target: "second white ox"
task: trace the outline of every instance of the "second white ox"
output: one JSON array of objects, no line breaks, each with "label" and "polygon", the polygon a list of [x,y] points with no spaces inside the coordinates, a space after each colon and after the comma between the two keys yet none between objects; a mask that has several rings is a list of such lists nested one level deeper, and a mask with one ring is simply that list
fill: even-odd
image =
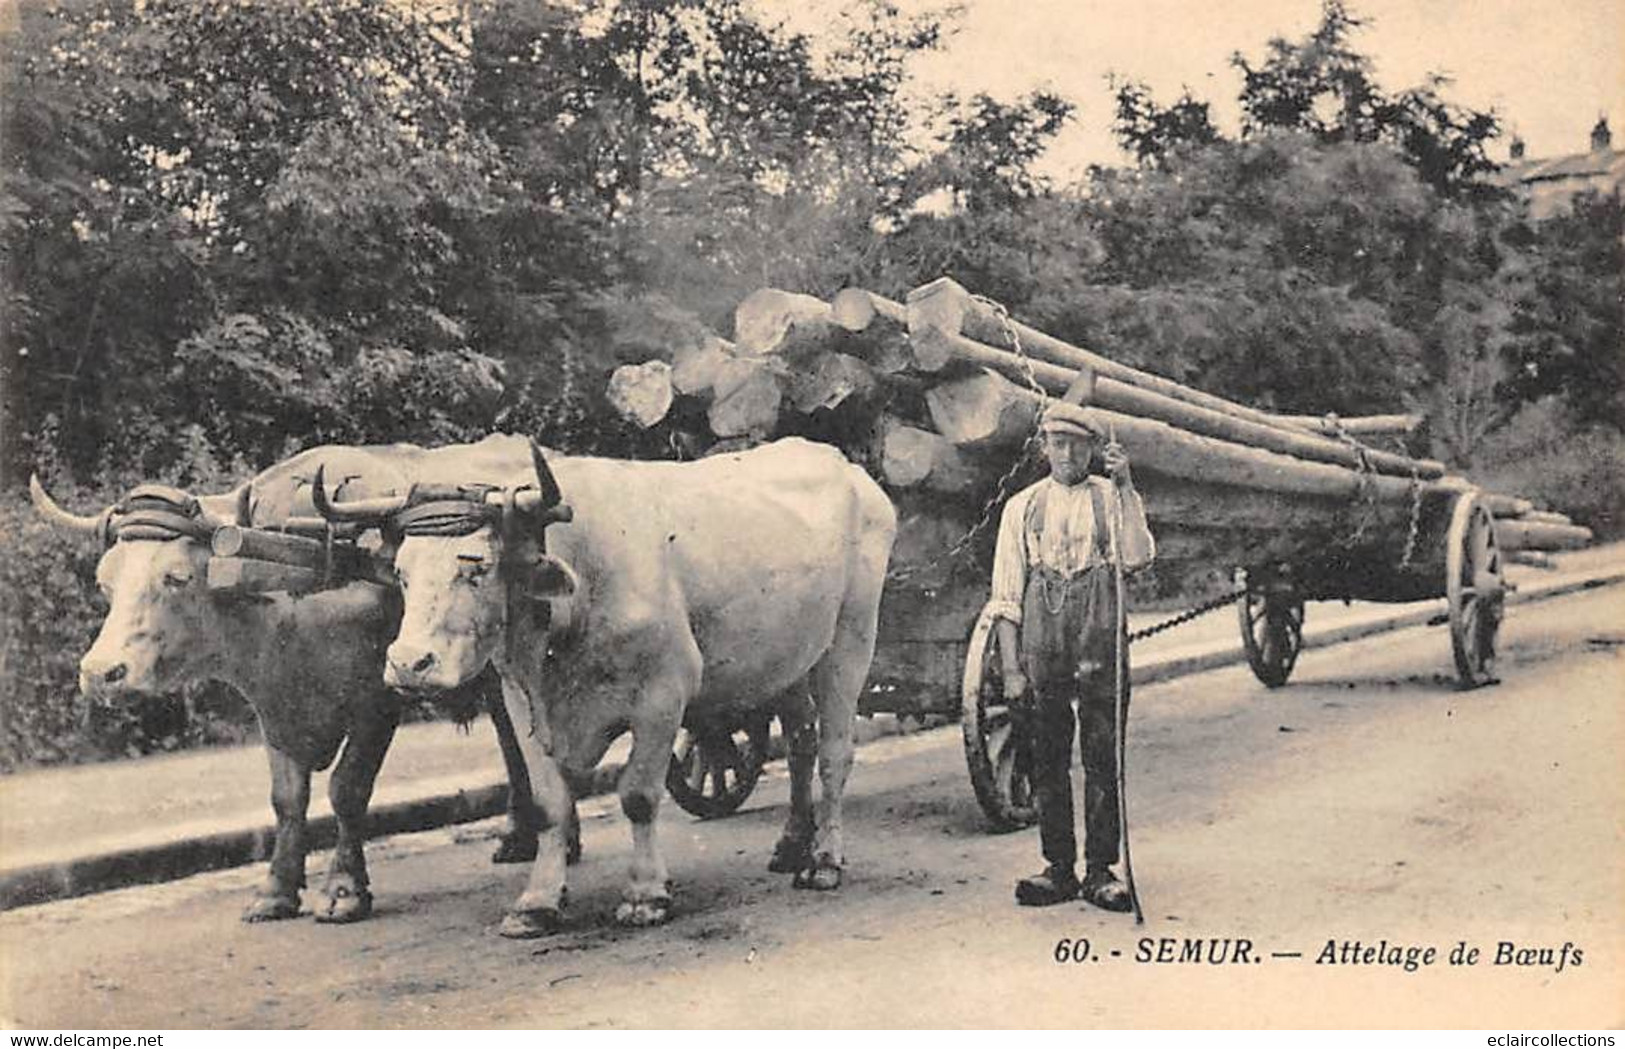
[{"label": "second white ox", "polygon": [[[831,447],[792,438],[739,454],[686,463],[629,462],[559,456],[550,462],[532,445],[534,475],[513,479],[509,488],[457,487],[458,477],[420,477],[410,497],[318,507],[333,516],[386,517],[401,540],[395,562],[405,603],[399,636],[388,650],[386,680],[392,687],[421,690],[453,689],[495,663],[545,826],[528,885],[501,923],[503,936],[538,937],[559,928],[566,892],[565,841],[560,829],[570,806],[569,782],[591,771],[617,736],[630,729],[633,740],[618,792],[634,838],[629,882],[616,917],[622,924],[645,925],[665,921],[671,904],[667,869],[657,844],[655,819],[675,736],[683,724],[727,724],[776,705],[790,729],[791,812],[769,867],[794,874],[798,888],[836,889],[843,862],[841,798],[853,758],[855,713],[874,652],[880,598],[896,527],[895,510],[876,482]],[[811,787],[814,751],[822,790],[815,812]]]}]

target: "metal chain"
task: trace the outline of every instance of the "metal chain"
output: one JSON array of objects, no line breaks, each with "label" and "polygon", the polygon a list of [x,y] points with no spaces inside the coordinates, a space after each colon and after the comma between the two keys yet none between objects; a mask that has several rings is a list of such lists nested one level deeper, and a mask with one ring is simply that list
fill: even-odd
[{"label": "metal chain", "polygon": [[1244,586],[1201,603],[1168,619],[1129,634],[1129,639],[1131,643],[1145,639],[1193,620],[1232,603],[1245,596],[1249,591],[1249,587]]},{"label": "metal chain", "polygon": [[1403,570],[1409,567],[1412,561],[1420,531],[1421,508],[1423,487],[1419,473],[1413,460],[1411,468],[1411,491],[1412,501],[1407,536],[1402,555],[1397,568]]},{"label": "metal chain", "polygon": [[1353,529],[1348,536],[1333,540],[1334,544],[1346,550],[1356,550],[1375,516],[1372,512],[1377,503],[1374,478],[1377,472],[1369,457],[1369,449],[1350,434],[1338,423],[1331,435],[1355,452],[1358,465],[1356,472],[1358,488],[1354,496],[1356,519]]},{"label": "metal chain", "polygon": [[[992,495],[984,505],[976,523],[941,555],[925,563],[894,570],[887,575],[888,582],[903,582],[916,575],[935,568],[959,555],[993,520],[995,512],[1012,493],[1008,490],[1041,439],[1042,431],[1036,422],[1010,468],[999,478]],[[1020,363],[1025,382],[1041,403],[1050,396],[1040,384],[1007,307],[995,300],[978,295],[972,299],[988,308],[999,321],[1006,341]],[[1128,639],[1131,644],[1187,623],[1236,601],[1249,591],[1243,587],[1200,603],[1166,620],[1130,634]]]},{"label": "metal chain", "polygon": [[[1358,473],[1360,488],[1355,500],[1363,496],[1365,505],[1354,529],[1347,537],[1336,542],[1346,549],[1355,549],[1370,526],[1378,500],[1376,494],[1376,469],[1370,458],[1371,449],[1347,431],[1338,421],[1331,436],[1356,452],[1359,465]],[[1420,533],[1423,486],[1415,461],[1410,459],[1410,490],[1411,502],[1406,540],[1396,568],[1402,571],[1411,565]]]},{"label": "metal chain", "polygon": [[[1008,469],[999,477],[992,494],[983,505],[975,524],[940,555],[920,564],[900,567],[888,572],[886,580],[892,583],[903,583],[923,573],[929,572],[958,557],[989,527],[1002,506],[1013,493],[1011,488],[1041,440],[1042,431],[1035,418],[1035,423]],[[1019,335],[1005,307],[996,301],[982,296],[973,296],[974,300],[988,307],[999,320],[1009,346],[1020,362],[1027,385],[1041,398],[1048,396],[1038,382]]]}]

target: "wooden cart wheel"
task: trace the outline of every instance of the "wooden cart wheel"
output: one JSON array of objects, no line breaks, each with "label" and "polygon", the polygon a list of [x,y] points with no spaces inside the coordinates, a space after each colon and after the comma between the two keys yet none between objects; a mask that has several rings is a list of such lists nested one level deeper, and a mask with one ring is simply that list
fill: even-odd
[{"label": "wooden cart wheel", "polygon": [[1249,591],[1238,605],[1241,634],[1249,665],[1257,678],[1268,687],[1275,688],[1284,685],[1290,676],[1302,646],[1302,633],[1305,611],[1304,602],[1288,591],[1273,590]]},{"label": "wooden cart wheel", "polygon": [[1495,645],[1503,610],[1505,586],[1491,513],[1478,500],[1476,493],[1468,492],[1456,500],[1446,540],[1446,588],[1452,644],[1460,688],[1467,689],[1494,682]]},{"label": "wooden cart wheel", "polygon": [[1025,742],[1016,731],[1011,708],[1004,698],[1002,666],[993,618],[985,610],[975,624],[969,644],[962,682],[962,730],[971,783],[977,800],[995,830],[1017,830],[1035,823],[1037,817],[1030,780],[1030,755]]},{"label": "wooden cart wheel", "polygon": [[706,727],[695,730],[684,728],[679,733],[666,777],[667,790],[682,809],[701,819],[717,818],[736,812],[752,792],[760,776],[767,757],[770,734],[768,714],[751,715],[745,723],[729,728]]}]

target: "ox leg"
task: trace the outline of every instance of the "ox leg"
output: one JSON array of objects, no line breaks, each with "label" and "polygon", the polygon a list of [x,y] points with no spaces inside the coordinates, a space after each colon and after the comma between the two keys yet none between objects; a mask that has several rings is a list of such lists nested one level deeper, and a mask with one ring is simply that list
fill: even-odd
[{"label": "ox leg", "polygon": [[326,923],[348,923],[363,920],[371,915],[373,901],[364,856],[367,812],[377,775],[386,755],[398,723],[398,716],[392,711],[363,717],[351,732],[342,755],[330,778],[329,795],[338,827],[337,840],[323,889],[325,899],[315,912],[316,921]]},{"label": "ox leg", "polygon": [[799,689],[784,701],[779,715],[787,749],[787,760],[790,777],[790,813],[769,864],[769,870],[776,873],[798,873],[812,865],[812,846],[815,829],[812,793],[813,776],[818,750],[816,716],[809,696]]},{"label": "ox leg", "polygon": [[537,854],[537,829],[539,818],[533,801],[529,777],[512,720],[499,696],[490,697],[489,712],[503,758],[509,785],[507,824],[491,861],[497,864],[533,862]]},{"label": "ox leg", "polygon": [[812,862],[795,877],[795,887],[831,891],[840,885],[845,858],[842,831],[842,801],[855,750],[855,723],[858,701],[873,658],[879,599],[865,600],[848,601],[832,647],[811,673],[818,710],[820,799],[818,803]]},{"label": "ox leg", "polygon": [[[536,857],[538,829],[541,819],[532,797],[529,775],[513,724],[502,701],[497,697],[490,705],[490,714],[498,739],[509,783],[509,797],[506,827],[491,861],[496,864],[533,862]],[[573,796],[566,825],[567,863],[574,866],[582,857],[581,830]]]},{"label": "ox leg", "polygon": [[275,841],[267,879],[243,913],[243,921],[256,922],[286,919],[297,916],[300,906],[300,891],[305,885],[305,862],[307,851],[306,818],[310,796],[310,768],[275,748],[267,746],[272,782],[272,804],[277,824]]},{"label": "ox leg", "polygon": [[572,822],[574,807],[571,791],[548,749],[550,734],[533,709],[526,691],[504,679],[503,692],[505,708],[514,726],[526,726],[524,734],[516,734],[528,774],[538,827],[537,852],[524,893],[515,901],[499,927],[499,935],[510,938],[532,938],[551,934],[561,927],[566,894],[567,825]]},{"label": "ox leg", "polygon": [[656,816],[664,791],[664,782],[681,716],[682,702],[645,701],[645,709],[659,712],[633,725],[633,745],[618,785],[622,809],[631,826],[633,846],[628,885],[615,915],[618,923],[629,926],[650,926],[666,922],[671,908],[670,879],[657,843]]}]

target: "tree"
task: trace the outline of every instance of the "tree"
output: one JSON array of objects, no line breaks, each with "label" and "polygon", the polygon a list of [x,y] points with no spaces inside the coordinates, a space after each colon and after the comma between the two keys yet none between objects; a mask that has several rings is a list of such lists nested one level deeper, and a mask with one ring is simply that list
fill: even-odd
[{"label": "tree", "polygon": [[1223,137],[1212,121],[1209,104],[1193,97],[1188,89],[1171,106],[1163,107],[1156,103],[1148,86],[1141,81],[1119,81],[1114,86],[1115,109],[1113,129],[1120,145],[1132,153],[1141,164],[1155,164],[1176,151],[1201,148],[1218,142]]},{"label": "tree", "polygon": [[1513,310],[1507,350],[1509,370],[1502,392],[1519,401],[1530,402],[1557,395],[1569,406],[1577,425],[1600,424],[1625,432],[1625,254],[1625,205],[1617,194],[1579,196],[1567,211],[1539,223],[1517,226],[1509,233],[1526,251],[1522,266],[1514,273],[1508,298]]},{"label": "tree", "polygon": [[[1235,51],[1230,62],[1244,76],[1239,101],[1243,116],[1241,138],[1245,141],[1281,132],[1307,133],[1323,144],[1386,143],[1399,151],[1428,185],[1447,195],[1494,195],[1481,177],[1497,169],[1486,153],[1486,144],[1500,134],[1498,116],[1449,103],[1439,94],[1450,80],[1432,74],[1420,85],[1391,94],[1375,80],[1371,58],[1355,48],[1354,37],[1368,21],[1355,15],[1346,0],[1323,0],[1320,24],[1302,40],[1271,39],[1261,61]],[[1209,106],[1186,91],[1173,105],[1161,106],[1143,83],[1127,80],[1117,85],[1114,132],[1119,142],[1143,164],[1156,164],[1173,151],[1209,146],[1222,138],[1210,119]]]},{"label": "tree", "polygon": [[1371,59],[1353,48],[1352,37],[1367,21],[1354,15],[1345,0],[1323,0],[1321,23],[1302,41],[1271,40],[1264,60],[1256,65],[1238,51],[1231,62],[1244,76],[1241,96],[1244,137],[1276,130],[1304,131],[1327,143],[1384,141],[1398,148],[1431,186],[1448,195],[1484,189],[1478,177],[1497,168],[1485,152],[1486,143],[1500,133],[1496,115],[1446,103],[1437,93],[1449,80],[1434,74],[1422,85],[1391,95],[1374,80]]}]

